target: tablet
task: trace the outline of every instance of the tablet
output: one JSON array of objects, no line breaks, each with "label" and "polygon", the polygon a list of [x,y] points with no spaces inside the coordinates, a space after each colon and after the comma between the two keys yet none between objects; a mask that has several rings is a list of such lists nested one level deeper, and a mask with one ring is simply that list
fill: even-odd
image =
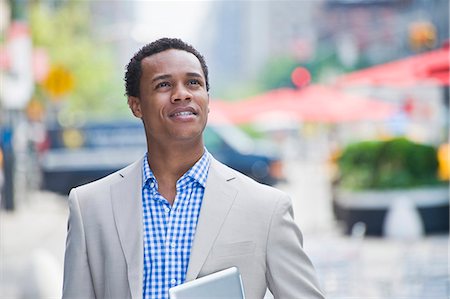
[{"label": "tablet", "polygon": [[237,267],[232,267],[202,277],[195,280],[184,283],[169,289],[169,299],[182,299],[205,298],[216,299],[214,298],[241,299],[245,299],[245,298],[241,276]]}]

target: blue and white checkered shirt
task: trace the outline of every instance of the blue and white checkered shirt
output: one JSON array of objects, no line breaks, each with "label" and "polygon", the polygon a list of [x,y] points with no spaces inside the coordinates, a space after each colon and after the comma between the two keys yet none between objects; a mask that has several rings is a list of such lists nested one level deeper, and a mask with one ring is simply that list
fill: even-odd
[{"label": "blue and white checkered shirt", "polygon": [[186,275],[190,254],[205,188],[210,162],[210,156],[205,148],[205,152],[200,160],[177,181],[176,188],[176,197],[172,206],[158,191],[158,183],[148,164],[147,154],[144,160],[143,167],[143,186],[142,190],[144,258],[143,273],[143,299],[156,298],[167,299],[169,288],[184,282]]}]

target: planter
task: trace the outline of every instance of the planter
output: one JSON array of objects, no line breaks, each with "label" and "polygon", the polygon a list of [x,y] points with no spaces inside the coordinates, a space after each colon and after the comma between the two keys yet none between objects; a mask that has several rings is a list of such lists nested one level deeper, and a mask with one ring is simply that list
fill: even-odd
[{"label": "planter", "polygon": [[385,217],[392,203],[399,197],[405,197],[412,201],[419,212],[424,228],[425,234],[446,233],[449,231],[449,187],[428,187],[426,188],[387,190],[380,191],[376,190],[354,192],[337,188],[334,193],[333,203],[333,207],[336,218],[344,223],[346,233],[349,234],[354,224],[358,222],[363,222],[366,226],[366,234],[374,236],[382,236]]}]

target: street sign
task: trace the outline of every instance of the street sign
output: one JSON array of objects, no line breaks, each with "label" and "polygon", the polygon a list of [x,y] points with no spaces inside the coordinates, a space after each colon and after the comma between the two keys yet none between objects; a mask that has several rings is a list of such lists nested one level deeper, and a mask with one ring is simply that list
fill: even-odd
[{"label": "street sign", "polygon": [[61,97],[73,90],[74,86],[74,78],[72,74],[68,69],[61,65],[55,65],[51,67],[51,68],[49,73],[47,77],[44,81],[42,85],[44,89],[48,92],[51,97],[51,99],[55,101],[60,101]]}]

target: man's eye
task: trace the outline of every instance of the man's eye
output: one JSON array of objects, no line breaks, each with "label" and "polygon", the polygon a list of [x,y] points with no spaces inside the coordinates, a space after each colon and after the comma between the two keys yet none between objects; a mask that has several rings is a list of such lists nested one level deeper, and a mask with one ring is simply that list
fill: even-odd
[{"label": "man's eye", "polygon": [[171,85],[170,84],[169,82],[161,82],[157,84],[157,88],[167,87]]},{"label": "man's eye", "polygon": [[196,79],[191,79],[190,81],[189,79],[189,84],[192,85],[199,85],[200,83],[200,81]]}]

